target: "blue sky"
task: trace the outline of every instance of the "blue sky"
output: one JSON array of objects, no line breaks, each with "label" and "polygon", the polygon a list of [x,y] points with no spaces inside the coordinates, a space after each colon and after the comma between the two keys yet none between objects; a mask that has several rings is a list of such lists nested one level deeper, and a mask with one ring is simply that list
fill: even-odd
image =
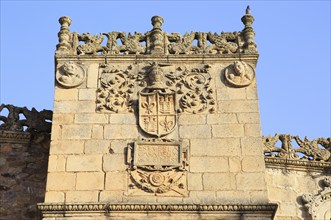
[{"label": "blue sky", "polygon": [[256,33],[256,40],[260,56],[257,67],[257,78],[262,127],[263,134],[286,133],[312,138],[321,137],[330,137],[330,5],[330,1],[44,1],[1,1],[1,78],[0,103],[8,103],[20,106],[35,107],[39,110],[46,109],[53,109],[54,75],[54,51],[58,40],[57,33],[60,27],[58,21],[59,17],[66,15],[72,18],[71,31],[82,33],[90,32],[94,34],[113,31],[139,32],[143,33],[151,29],[150,18],[155,15],[161,15],[164,19],[163,30],[167,32],[205,31],[203,32],[239,31],[243,29],[243,25],[240,19],[244,15],[246,6],[250,4],[252,15],[256,18],[253,26]]}]

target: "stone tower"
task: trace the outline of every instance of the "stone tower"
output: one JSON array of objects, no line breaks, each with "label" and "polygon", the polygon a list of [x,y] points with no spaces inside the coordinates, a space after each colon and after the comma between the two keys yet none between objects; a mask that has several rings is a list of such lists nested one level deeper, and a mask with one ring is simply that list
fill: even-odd
[{"label": "stone tower", "polygon": [[[242,19],[244,30],[235,32],[209,33],[204,32],[168,33],[162,30],[163,18],[159,16],[152,17],[152,29],[145,33],[107,32],[99,35],[81,34],[68,30],[72,20],[68,17],[60,17],[61,26],[55,58],[56,63],[55,76],[56,80],[53,122],[45,202],[38,205],[45,219],[260,219],[272,219],[278,206],[269,202],[265,177],[265,165],[263,152],[256,84],[255,69],[258,57],[252,25],[254,19],[248,7]],[[106,46],[100,45],[107,40]]]}]

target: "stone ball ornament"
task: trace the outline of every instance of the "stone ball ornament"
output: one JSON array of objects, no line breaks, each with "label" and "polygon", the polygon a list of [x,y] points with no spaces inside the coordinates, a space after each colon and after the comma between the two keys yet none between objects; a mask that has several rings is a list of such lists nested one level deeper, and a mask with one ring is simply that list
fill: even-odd
[{"label": "stone ball ornament", "polygon": [[58,70],[56,73],[56,79],[58,83],[62,86],[66,88],[71,88],[76,87],[80,85],[84,82],[86,75],[84,68],[80,65],[78,65],[71,61],[64,63]]},{"label": "stone ball ornament", "polygon": [[226,81],[230,86],[239,88],[248,86],[254,81],[255,75],[255,71],[253,67],[245,62],[241,61],[235,61],[232,65],[228,66],[225,70],[225,79]]}]

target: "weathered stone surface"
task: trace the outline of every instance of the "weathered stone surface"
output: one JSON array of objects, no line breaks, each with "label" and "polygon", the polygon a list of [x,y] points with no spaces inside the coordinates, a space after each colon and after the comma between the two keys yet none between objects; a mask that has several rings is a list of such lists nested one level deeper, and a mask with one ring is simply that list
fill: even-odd
[{"label": "weathered stone surface", "polygon": [[54,104],[54,113],[94,113],[96,108],[95,103],[94,101],[55,101]]},{"label": "weathered stone surface", "polygon": [[65,200],[65,194],[64,192],[54,191],[48,191],[47,193],[46,191],[45,198],[44,202],[48,203],[57,202],[64,202]]},{"label": "weathered stone surface", "polygon": [[74,123],[77,124],[82,124],[80,123],[87,124],[104,124],[108,123],[108,115],[102,114],[89,113],[87,114],[75,114],[75,118]]},{"label": "weathered stone surface", "polygon": [[193,172],[227,172],[229,171],[228,158],[224,157],[191,157],[190,162],[190,171]]},{"label": "weathered stone surface", "polygon": [[121,191],[125,191],[127,188],[128,187],[127,182],[127,173],[125,172],[108,172],[106,173],[106,177],[105,186],[106,190],[112,190],[117,191],[117,190]]},{"label": "weathered stone surface", "polygon": [[47,178],[47,190],[50,191],[60,191],[75,190],[76,180],[76,175],[75,173],[59,172],[51,172],[53,173],[48,173]]},{"label": "weathered stone surface", "polygon": [[203,176],[203,184],[204,190],[213,191],[218,191],[235,189],[235,183],[234,176],[228,173],[204,173]]},{"label": "weathered stone surface", "polygon": [[202,174],[200,173],[189,173],[188,176],[188,190],[198,191],[199,190],[203,190],[202,178]]},{"label": "weathered stone surface", "polygon": [[105,174],[102,172],[79,172],[77,173],[76,186],[76,190],[85,190],[89,191],[96,190],[103,190],[104,188],[104,178]]},{"label": "weathered stone surface", "polygon": [[66,161],[66,157],[62,155],[50,155],[48,161],[48,171],[51,172],[64,172],[65,170]]},{"label": "weathered stone surface", "polygon": [[129,139],[136,139],[138,135],[138,130],[137,125],[105,125],[104,130],[104,138],[107,139],[124,139],[124,137],[128,138]]},{"label": "weathered stone surface", "polygon": [[254,156],[256,155],[258,156],[263,155],[262,146],[261,137],[245,137],[241,139],[242,155],[250,156]]},{"label": "weathered stone surface", "polygon": [[104,125],[93,125],[92,128],[92,139],[103,139],[104,131]]},{"label": "weathered stone surface", "polygon": [[98,63],[94,63],[90,64],[90,65],[88,69],[87,80],[87,88],[97,88],[98,71],[99,65]]},{"label": "weathered stone surface", "polygon": [[245,124],[244,127],[245,132],[245,136],[250,137],[261,137],[262,135],[260,124]]},{"label": "weathered stone surface", "polygon": [[242,190],[264,190],[266,189],[266,185],[263,172],[258,172],[254,173],[239,173],[236,175],[236,179],[237,189]]},{"label": "weathered stone surface", "polygon": [[180,115],[178,119],[178,124],[181,125],[193,125],[191,124],[201,125],[206,124],[206,115],[198,115],[194,114],[192,115],[186,114],[182,114],[184,115]]},{"label": "weathered stone surface", "polygon": [[85,203],[98,202],[98,196],[99,192],[97,191],[70,191],[66,192],[66,202],[72,203],[83,202]]},{"label": "weathered stone surface", "polygon": [[232,156],[241,155],[240,139],[238,138],[222,138],[218,139],[191,139],[191,155],[194,156]]},{"label": "weathered stone surface", "polygon": [[238,123],[238,121],[235,113],[222,113],[218,114],[211,114],[207,115],[207,124],[233,124]]},{"label": "weathered stone surface", "polygon": [[226,125],[212,125],[212,131],[213,137],[219,138],[220,137],[244,137],[244,130],[243,125],[237,124],[230,124]]},{"label": "weathered stone surface", "polygon": [[97,97],[96,93],[97,95],[96,89],[79,89],[79,94],[78,99],[81,100],[92,100],[90,101],[96,100],[96,95]]},{"label": "weathered stone surface", "polygon": [[84,172],[91,171],[102,171],[102,155],[71,155],[67,157],[67,162],[66,171],[71,172],[80,171]]},{"label": "weathered stone surface", "polygon": [[180,126],[179,129],[179,134],[180,138],[198,138],[196,137],[203,138],[210,138],[211,136],[211,129],[209,125],[188,125],[184,126]]},{"label": "weathered stone surface", "polygon": [[62,128],[62,138],[65,139],[76,139],[80,140],[85,139],[91,139],[92,127],[91,125],[63,125]]},{"label": "weathered stone surface", "polygon": [[107,140],[88,140],[85,142],[85,146],[84,150],[85,154],[105,154],[109,153],[110,146],[110,142]]},{"label": "weathered stone surface", "polygon": [[68,124],[73,124],[74,122],[74,114],[72,114],[68,113],[70,114],[53,114],[53,123],[51,124],[56,125],[61,124],[59,125]]},{"label": "weathered stone surface", "polygon": [[104,155],[103,158],[103,170],[107,172],[110,171],[122,171],[126,170],[127,166],[126,165],[124,154],[111,154],[109,155]]},{"label": "weathered stone surface", "polygon": [[233,113],[251,112],[259,112],[259,109],[258,102],[254,100],[248,101],[241,101],[235,100],[237,101],[222,101],[218,103],[219,109],[222,112],[226,113],[230,113],[235,112]]},{"label": "weathered stone surface", "polygon": [[56,101],[74,101],[78,100],[78,89],[65,89],[55,88],[54,99]]},{"label": "weathered stone surface", "polygon": [[249,112],[247,113],[237,113],[238,122],[243,124],[248,123],[252,124],[253,123],[260,123],[260,117],[259,113],[253,112],[255,113],[251,113]]},{"label": "weathered stone surface", "polygon": [[51,145],[50,152],[51,155],[64,154],[82,154],[84,151],[84,141],[80,140],[64,140],[60,141],[52,141]]},{"label": "weathered stone surface", "polygon": [[242,159],[242,170],[245,172],[261,172],[265,170],[265,165],[264,158],[263,156],[257,157],[259,156],[247,156]]},{"label": "weathered stone surface", "polygon": [[135,115],[133,114],[111,114],[109,118],[109,123],[112,124],[129,125],[136,125],[137,123],[137,119]]}]

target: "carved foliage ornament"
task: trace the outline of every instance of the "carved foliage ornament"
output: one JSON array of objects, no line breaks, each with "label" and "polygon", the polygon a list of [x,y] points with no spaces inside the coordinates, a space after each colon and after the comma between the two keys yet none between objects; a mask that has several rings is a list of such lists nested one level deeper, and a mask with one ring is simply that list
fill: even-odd
[{"label": "carved foliage ornament", "polygon": [[233,65],[231,65],[225,69],[225,79],[231,86],[236,87],[246,87],[250,85],[253,81],[255,77],[255,73],[254,68],[250,65],[242,61],[235,61]]},{"label": "carved foliage ornament", "polygon": [[310,194],[306,194],[302,195],[302,199],[305,204],[305,206],[308,210],[308,211],[312,218],[312,220],[331,219],[331,177],[329,176],[330,177],[325,177],[323,180],[324,186],[325,186],[323,191],[322,191],[316,195]]},{"label": "carved foliage ornament", "polygon": [[160,139],[146,139],[146,140],[135,143],[133,147],[129,146],[128,149],[128,156],[127,161],[129,165],[130,182],[129,187],[129,194],[134,195],[146,195],[146,193],[160,194],[164,194],[172,196],[183,196],[187,195],[186,175],[187,157],[186,151],[182,149],[182,147],[179,143],[172,140]]},{"label": "carved foliage ornament", "polygon": [[135,77],[131,71],[133,66],[128,66],[126,70],[122,70],[112,65],[105,64],[101,64],[100,67],[99,89],[97,91],[97,111],[109,111],[118,113],[121,112],[133,111],[133,103],[132,94],[134,91],[134,83]]},{"label": "carved foliage ornament", "polygon": [[80,85],[84,82],[86,76],[84,68],[82,66],[75,63],[71,61],[67,62],[66,62],[59,68],[58,69],[56,73],[56,79],[59,84],[64,87],[69,88],[76,87]]},{"label": "carved foliage ornament", "polygon": [[[192,68],[188,68],[184,66],[173,66],[169,64],[152,63],[148,65],[131,65],[124,69],[107,64],[100,65],[99,74],[99,86],[97,98],[97,110],[104,112],[123,112],[132,111],[134,106],[133,104],[136,97],[134,90],[135,87],[138,92],[149,93],[155,90],[160,90],[164,93],[171,94],[177,94],[171,99],[175,102],[171,108],[175,108],[178,113],[185,112],[194,114],[208,112],[213,113],[215,110],[215,95],[211,85],[211,77],[209,73],[211,66],[207,65],[199,66]],[[168,116],[167,121],[171,120]],[[151,107],[155,104],[152,104],[148,107]]]},{"label": "carved foliage ornament", "polygon": [[[320,161],[324,161],[326,162],[331,160],[331,145],[330,138],[317,138],[311,141],[306,137],[302,141],[298,136],[294,136],[287,134],[276,134],[273,137],[269,136],[263,138],[264,144],[264,152],[266,157],[273,157],[285,159],[307,160]],[[293,147],[292,144],[294,138],[295,142],[299,147]],[[281,144],[281,147],[276,146],[276,145],[279,140]]]}]

